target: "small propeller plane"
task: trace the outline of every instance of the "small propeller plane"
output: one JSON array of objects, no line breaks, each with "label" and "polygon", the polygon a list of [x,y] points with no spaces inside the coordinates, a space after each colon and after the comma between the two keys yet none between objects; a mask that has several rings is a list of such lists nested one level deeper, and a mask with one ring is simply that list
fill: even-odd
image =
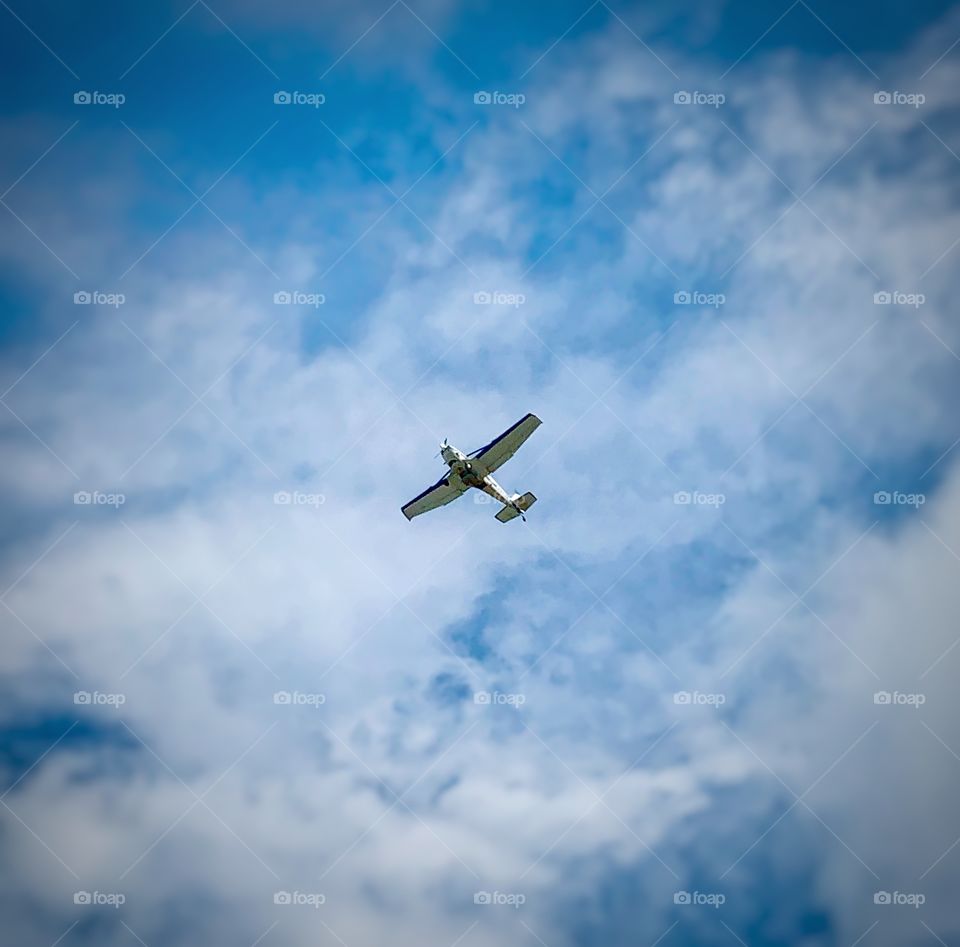
[{"label": "small propeller plane", "polygon": [[533,493],[509,494],[493,478],[492,473],[509,460],[530,435],[540,426],[542,420],[530,413],[485,446],[467,455],[448,443],[446,439],[440,446],[440,455],[449,468],[449,472],[436,483],[402,507],[401,510],[408,520],[453,501],[473,486],[502,503],[503,507],[495,516],[502,524],[519,516],[525,521],[525,513],[537,500]]}]

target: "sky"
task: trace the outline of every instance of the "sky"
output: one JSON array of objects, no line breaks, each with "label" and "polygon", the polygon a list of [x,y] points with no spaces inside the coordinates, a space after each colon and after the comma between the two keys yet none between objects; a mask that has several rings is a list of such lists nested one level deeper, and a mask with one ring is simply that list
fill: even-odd
[{"label": "sky", "polygon": [[[949,4],[692,3],[297,0],[76,5],[0,0],[0,315],[2,542],[0,546],[0,901],[9,942],[32,947],[232,946],[635,947],[871,947],[960,943],[960,717],[954,682],[960,669],[960,325],[960,8]],[[489,498],[471,496],[408,523],[399,508],[441,476],[440,440],[473,451],[530,411],[544,423],[497,477],[507,490],[539,497],[526,522],[497,523]]]}]

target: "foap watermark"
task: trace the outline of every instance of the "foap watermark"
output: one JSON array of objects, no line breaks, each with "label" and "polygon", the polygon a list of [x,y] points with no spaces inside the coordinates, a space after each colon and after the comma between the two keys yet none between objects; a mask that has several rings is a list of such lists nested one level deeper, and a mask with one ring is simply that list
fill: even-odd
[{"label": "foap watermark", "polygon": [[890,706],[910,706],[918,709],[926,703],[926,695],[922,693],[908,693],[896,691],[893,692],[883,691],[874,692],[873,701],[875,705]]},{"label": "foap watermark", "polygon": [[73,699],[74,704],[86,706],[110,706],[118,708],[126,702],[126,696],[121,693],[104,693],[97,691],[92,692],[82,691],[74,692]]},{"label": "foap watermark", "polygon": [[723,505],[726,500],[725,494],[719,493],[706,493],[698,491],[678,491],[673,496],[673,501],[675,505],[707,506],[712,506],[717,508]]},{"label": "foap watermark", "polygon": [[726,696],[722,693],[710,693],[695,691],[691,692],[687,691],[679,691],[674,693],[673,700],[675,704],[680,705],[720,706],[726,703]]},{"label": "foap watermark", "polygon": [[125,103],[126,99],[125,95],[121,93],[108,93],[97,91],[76,91],[73,96],[73,104],[86,106],[87,105],[110,106],[115,108],[119,108]]},{"label": "foap watermark", "polygon": [[324,694],[320,693],[307,693],[296,691],[278,691],[273,694],[273,701],[275,705],[294,706],[310,706],[316,708],[326,703],[326,698]]},{"label": "foap watermark", "polygon": [[474,94],[473,98],[474,104],[486,106],[492,105],[501,106],[511,106],[517,109],[526,102],[526,96],[520,93],[506,93],[499,91],[487,92],[489,91],[479,91]]},{"label": "foap watermark", "polygon": [[73,294],[73,301],[75,305],[103,305],[118,308],[125,303],[126,299],[125,294],[121,293],[110,293],[99,291],[78,291]]},{"label": "foap watermark", "polygon": [[873,496],[873,501],[875,505],[887,506],[910,506],[917,508],[925,504],[926,498],[924,493],[906,493],[899,491],[876,491]]},{"label": "foap watermark", "polygon": [[896,891],[892,892],[884,891],[876,891],[873,896],[873,903],[876,905],[897,905],[910,906],[918,910],[926,901],[925,895],[921,893],[908,893]]},{"label": "foap watermark", "polygon": [[494,892],[482,891],[474,893],[473,900],[475,905],[511,906],[518,910],[526,901],[526,897],[523,893],[492,891]]},{"label": "foap watermark", "polygon": [[526,703],[526,696],[521,693],[504,693],[497,691],[479,691],[474,694],[474,703],[478,705],[503,705],[510,706],[518,708]]},{"label": "foap watermark", "polygon": [[704,905],[718,908],[725,903],[726,899],[725,895],[720,893],[693,891],[676,891],[673,896],[673,902],[677,905]]},{"label": "foap watermark", "polygon": [[673,96],[674,105],[683,105],[710,106],[718,108],[725,103],[726,99],[724,93],[710,92],[710,93],[697,90],[691,92],[683,90],[675,92]]},{"label": "foap watermark", "polygon": [[118,909],[126,902],[126,896],[122,893],[117,892],[83,891],[78,891],[73,893],[73,902],[75,905],[92,906],[109,906]]},{"label": "foap watermark", "polygon": [[306,493],[298,491],[279,491],[274,494],[273,499],[274,505],[291,506],[310,506],[317,508],[325,503],[325,496],[322,494],[310,493]]},{"label": "foap watermark", "polygon": [[918,108],[925,103],[926,99],[925,95],[921,93],[910,93],[899,91],[879,91],[874,93],[873,100],[875,105],[904,105]]},{"label": "foap watermark", "polygon": [[74,493],[73,498],[74,505],[95,506],[109,506],[117,509],[126,503],[126,495],[122,493],[107,493],[97,490],[92,491],[79,491]]},{"label": "foap watermark", "polygon": [[724,294],[720,293],[707,293],[699,291],[679,290],[674,293],[673,299],[675,305],[709,306],[716,309],[725,304],[726,298]]},{"label": "foap watermark", "polygon": [[474,494],[474,501],[475,505],[485,505],[493,502],[493,498],[487,493],[478,490]]},{"label": "foap watermark", "polygon": [[324,93],[295,91],[291,92],[285,91],[276,91],[273,96],[273,102],[277,105],[292,105],[307,106],[318,108],[324,104],[326,100]]},{"label": "foap watermark", "polygon": [[297,890],[293,891],[278,891],[273,894],[273,902],[276,905],[293,906],[308,906],[317,909],[326,902],[326,898],[324,894],[315,892],[303,892]]},{"label": "foap watermark", "polygon": [[474,303],[478,305],[486,305],[509,306],[518,308],[526,302],[526,296],[521,293],[510,293],[497,291],[493,292],[485,291],[474,292],[473,299]]},{"label": "foap watermark", "polygon": [[925,294],[921,293],[907,293],[899,291],[878,291],[873,294],[873,301],[875,305],[887,305],[908,306],[917,309],[926,302]]},{"label": "foap watermark", "polygon": [[289,291],[284,290],[273,293],[273,301],[275,305],[311,306],[317,309],[326,302],[325,294],[319,293],[305,292],[297,290]]}]

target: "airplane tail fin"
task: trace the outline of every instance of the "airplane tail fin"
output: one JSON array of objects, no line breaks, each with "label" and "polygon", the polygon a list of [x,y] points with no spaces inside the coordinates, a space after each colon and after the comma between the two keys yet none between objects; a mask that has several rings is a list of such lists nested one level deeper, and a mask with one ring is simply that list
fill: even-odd
[{"label": "airplane tail fin", "polygon": [[511,499],[515,505],[511,506],[505,506],[495,515],[499,522],[505,523],[521,515],[522,512],[526,512],[537,500],[536,496],[530,492],[521,495],[514,495]]}]

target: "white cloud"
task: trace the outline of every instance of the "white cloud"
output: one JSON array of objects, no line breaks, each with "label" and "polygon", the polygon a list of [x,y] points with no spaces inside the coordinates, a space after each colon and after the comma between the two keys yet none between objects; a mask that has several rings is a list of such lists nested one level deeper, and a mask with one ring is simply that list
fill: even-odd
[{"label": "white cloud", "polygon": [[[651,895],[640,924],[653,940],[670,922],[673,892],[692,878],[687,849],[699,826],[725,820],[741,829],[701,856],[717,883],[747,889],[751,861],[717,879],[794,799],[823,776],[782,830],[818,834],[814,885],[848,943],[871,922],[873,889],[925,890],[933,929],[949,932],[951,856],[920,878],[959,833],[949,789],[959,743],[950,684],[955,549],[960,549],[960,485],[947,457],[926,506],[860,538],[878,512],[869,498],[895,471],[952,443],[949,259],[922,278],[931,303],[921,314],[873,306],[874,281],[856,255],[894,285],[907,285],[949,245],[951,166],[928,141],[920,207],[913,175],[886,173],[884,162],[911,156],[918,121],[871,133],[882,139],[816,186],[808,209],[796,207],[730,273],[722,312],[673,307],[672,292],[718,278],[793,200],[718,120],[732,120],[765,161],[783,160],[801,191],[864,130],[872,81],[851,67],[811,80],[802,60],[741,68],[725,116],[679,114],[664,95],[673,78],[630,58],[629,38],[611,32],[541,65],[526,121],[559,153],[567,134],[589,134],[583,179],[608,183],[677,118],[660,151],[610,204],[690,284],[681,287],[629,234],[604,243],[612,219],[602,206],[528,274],[516,248],[548,247],[593,199],[537,212],[523,182],[567,172],[509,115],[463,143],[468,180],[452,184],[430,226],[484,278],[481,284],[414,222],[384,224],[398,252],[384,293],[358,323],[342,324],[335,304],[304,313],[270,304],[275,283],[238,246],[228,265],[202,226],[177,238],[197,270],[171,279],[151,256],[130,277],[130,310],[88,314],[12,391],[9,404],[77,475],[76,479],[11,417],[5,431],[17,461],[5,467],[6,494],[43,521],[4,562],[13,616],[3,666],[19,687],[7,714],[76,713],[74,689],[126,694],[126,704],[92,713],[110,737],[96,747],[66,741],[9,795],[5,826],[19,871],[6,870],[5,889],[42,905],[52,940],[77,915],[70,896],[78,888],[126,891],[125,921],[151,943],[171,910],[218,942],[259,936],[276,919],[287,944],[314,942],[321,921],[347,943],[452,943],[477,920],[466,944],[503,943],[524,919],[550,943],[572,943],[556,904],[594,896],[612,873],[636,872]],[[499,527],[488,508],[463,503],[408,525],[397,508],[431,479],[429,456],[439,435],[471,449],[528,409],[548,421],[502,478],[541,497],[527,530]],[[444,672],[469,689],[524,693],[523,710],[431,698],[431,681]],[[255,248],[307,286],[317,276],[309,236],[278,248]],[[517,311],[474,306],[477,288],[525,292],[531,302]],[[918,688],[929,698],[922,711],[873,704],[873,691]],[[74,507],[74,489],[124,490],[121,510]],[[474,626],[493,656],[479,662],[448,634],[455,624]],[[274,907],[276,889],[324,892],[320,910]],[[522,910],[474,907],[475,890],[525,893]],[[677,690],[725,694],[725,711],[673,703]],[[721,510],[674,504],[680,489],[725,493]],[[275,690],[324,694],[322,707],[275,705]],[[275,490],[322,493],[318,506],[276,506]],[[909,938],[917,920],[900,912],[883,929]],[[159,756],[123,749],[131,736],[118,717]],[[678,325],[631,371],[626,371],[674,319]],[[325,340],[311,358],[300,345],[303,331]],[[4,368],[12,384],[31,358]],[[166,831],[212,785],[208,800]],[[874,720],[877,726],[824,776]],[[816,382],[807,408],[792,401]],[[27,628],[78,675],[65,671]],[[732,921],[752,914],[731,904]]]}]

